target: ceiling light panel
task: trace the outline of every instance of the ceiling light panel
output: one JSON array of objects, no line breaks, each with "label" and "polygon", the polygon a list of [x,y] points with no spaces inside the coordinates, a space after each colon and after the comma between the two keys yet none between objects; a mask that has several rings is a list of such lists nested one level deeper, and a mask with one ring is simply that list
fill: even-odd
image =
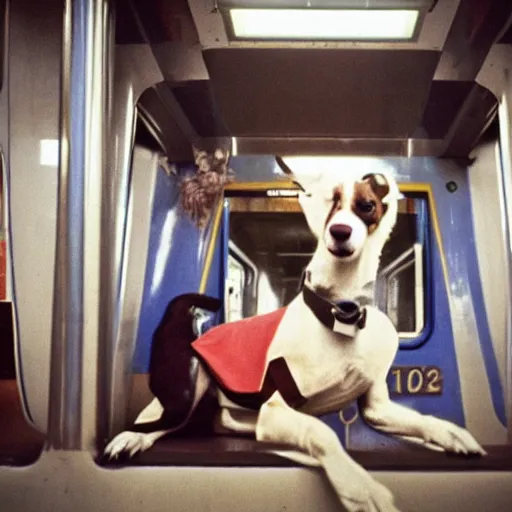
[{"label": "ceiling light panel", "polygon": [[420,11],[402,9],[384,10],[356,9],[346,10],[324,9],[242,9],[236,8],[229,11],[230,18],[233,34],[236,39],[264,40],[360,40],[364,41],[375,40],[411,40],[414,35]]},{"label": "ceiling light panel", "polygon": [[218,0],[218,6],[224,20],[229,39],[247,41],[366,41],[412,41],[417,39],[422,22],[427,12],[432,6],[432,0]]}]

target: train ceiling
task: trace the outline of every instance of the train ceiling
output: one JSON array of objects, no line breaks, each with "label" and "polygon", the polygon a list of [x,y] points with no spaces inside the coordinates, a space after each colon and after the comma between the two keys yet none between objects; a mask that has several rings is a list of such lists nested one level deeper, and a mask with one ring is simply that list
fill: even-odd
[{"label": "train ceiling", "polygon": [[512,2],[501,0],[432,0],[417,41],[391,43],[230,41],[216,0],[131,0],[117,2],[116,44],[149,44],[166,81],[143,93],[140,99],[141,119],[158,137],[168,153],[175,161],[191,159],[191,144],[207,148],[225,144],[238,153],[288,154],[309,153],[423,155],[466,157],[495,117],[498,102],[492,93],[477,83],[476,78],[493,44],[512,44]]}]

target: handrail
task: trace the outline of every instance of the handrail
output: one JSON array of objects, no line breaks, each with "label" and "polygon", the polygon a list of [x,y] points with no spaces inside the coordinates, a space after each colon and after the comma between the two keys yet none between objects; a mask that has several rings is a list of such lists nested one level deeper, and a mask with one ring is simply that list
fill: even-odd
[{"label": "handrail", "polygon": [[109,21],[108,0],[65,0],[61,88],[61,125],[56,254],[51,357],[50,402],[48,425],[48,447],[62,450],[81,450],[94,441],[96,405],[97,353],[99,316],[98,299],[100,286],[99,277],[99,264],[101,244],[101,188],[105,160],[104,155],[108,83],[107,62],[109,36],[107,28]]}]

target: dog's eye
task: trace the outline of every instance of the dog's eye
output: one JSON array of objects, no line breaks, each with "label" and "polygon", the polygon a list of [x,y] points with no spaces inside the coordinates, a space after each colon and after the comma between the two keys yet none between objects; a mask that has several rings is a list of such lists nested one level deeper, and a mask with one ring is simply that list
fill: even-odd
[{"label": "dog's eye", "polygon": [[372,213],[375,209],[376,205],[375,201],[371,200],[368,201],[364,200],[361,200],[357,201],[357,207],[361,212],[366,213]]}]

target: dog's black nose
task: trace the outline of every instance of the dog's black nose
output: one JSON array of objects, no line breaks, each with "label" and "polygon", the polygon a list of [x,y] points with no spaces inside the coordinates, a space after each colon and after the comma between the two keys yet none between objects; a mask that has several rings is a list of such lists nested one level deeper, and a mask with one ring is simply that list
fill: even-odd
[{"label": "dog's black nose", "polygon": [[352,232],[352,228],[350,226],[343,224],[334,224],[329,229],[331,236],[337,241],[343,242],[348,240]]}]

